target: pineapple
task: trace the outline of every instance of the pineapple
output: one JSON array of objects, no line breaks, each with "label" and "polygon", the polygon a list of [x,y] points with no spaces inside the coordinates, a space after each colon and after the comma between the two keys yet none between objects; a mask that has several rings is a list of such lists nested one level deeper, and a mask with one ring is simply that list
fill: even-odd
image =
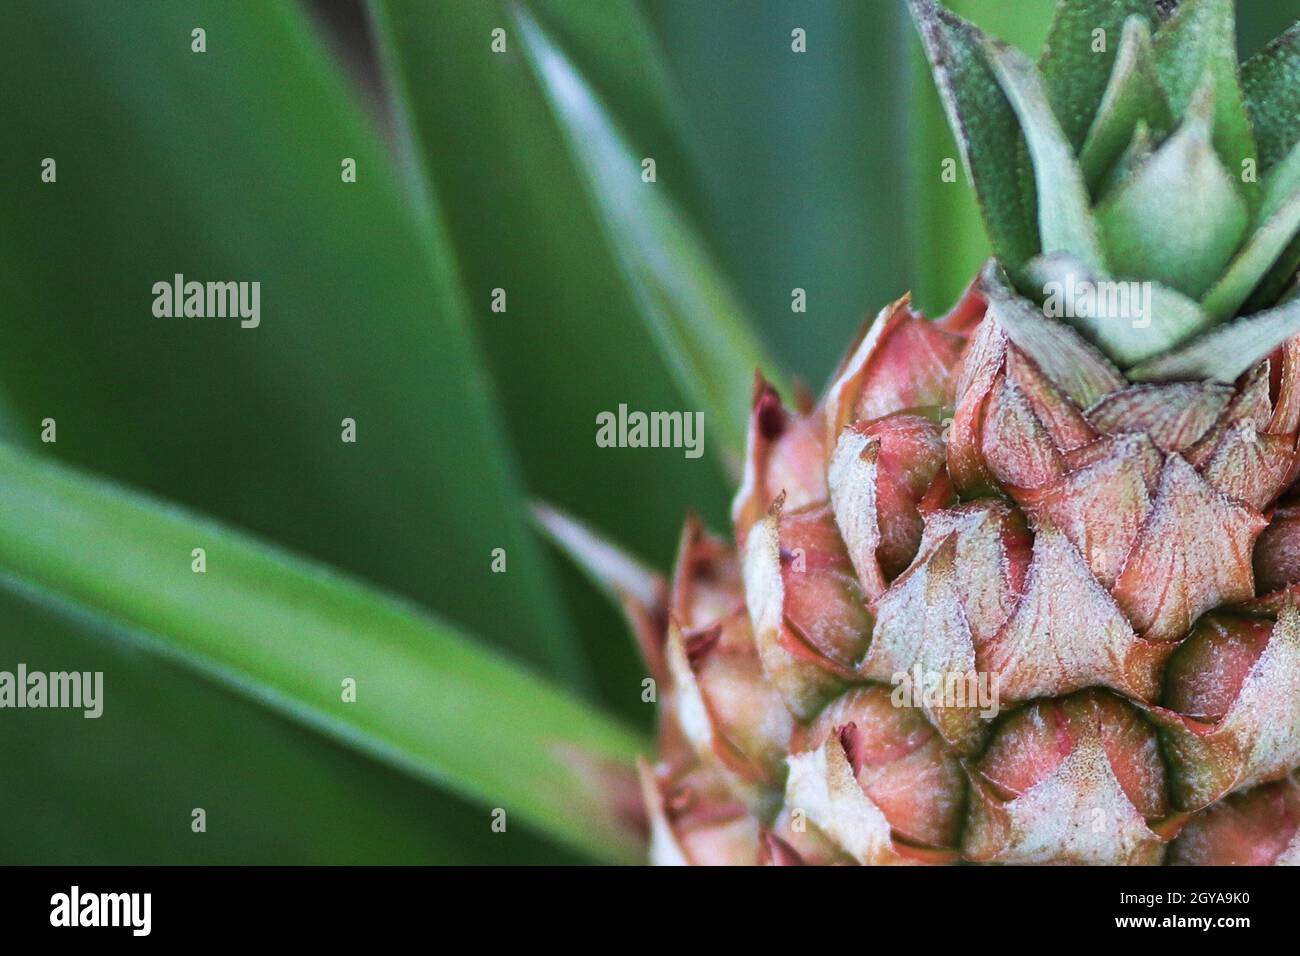
[{"label": "pineapple", "polygon": [[[868,323],[817,403],[796,395],[792,409],[761,378],[755,383],[744,475],[732,509],[734,545],[688,519],[670,584],[581,542],[624,599],[662,698],[659,760],[640,769],[655,862],[703,864],[947,863],[1194,864],[1300,863],[1300,500],[1287,497],[1300,469],[1300,302],[1294,283],[1300,255],[1300,85],[1295,81],[1300,29],[1292,29],[1239,69],[1230,0],[1063,0],[1039,65],[928,0],[909,3],[983,212],[995,256],[947,316],[929,322],[902,297]],[[543,520],[572,545],[582,532],[551,512]]]}]

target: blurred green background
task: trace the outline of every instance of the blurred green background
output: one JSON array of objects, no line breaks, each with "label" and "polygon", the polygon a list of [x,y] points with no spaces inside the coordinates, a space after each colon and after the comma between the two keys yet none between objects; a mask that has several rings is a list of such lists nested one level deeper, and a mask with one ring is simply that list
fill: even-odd
[{"label": "blurred green background", "polygon": [[[640,697],[642,669],[617,613],[528,526],[529,497],[556,503],[664,570],[688,508],[725,530],[731,480],[715,459],[666,450],[597,448],[595,414],[614,408],[687,409],[697,400],[669,365],[573,148],[524,51],[511,1],[263,2],[10,0],[0,7],[0,99],[7,125],[0,161],[0,435],[13,446],[146,492],[325,564],[429,612],[647,735],[654,715]],[[523,4],[587,80],[636,155],[656,158],[658,188],[686,217],[771,355],[789,375],[818,390],[863,318],[910,287],[929,312],[945,309],[987,254],[967,184],[939,184],[939,161],[955,154],[902,4],[887,0],[530,0]],[[73,713],[0,711],[0,863],[566,862],[593,858],[524,826],[493,834],[482,806],[306,726],[203,670],[149,653],[127,623],[38,581],[0,533],[0,668],[104,670],[108,705],[98,722]],[[154,320],[150,286],[174,275],[262,282],[262,326],[253,331],[224,320]],[[955,0],[950,5],[1002,37],[1036,50],[1051,18],[1051,0]],[[1240,0],[1238,45],[1246,56],[1300,16],[1300,0]],[[65,561],[86,574],[122,558],[102,543],[72,544]],[[189,810],[208,809],[209,833],[191,834]],[[357,420],[357,444],[339,441],[341,419]],[[357,160],[357,182],[341,184],[341,158]],[[493,548],[509,554],[508,574],[491,573]],[[43,158],[57,160],[57,183],[40,181]],[[807,313],[790,311],[793,288],[807,290]],[[44,419],[57,421],[57,443],[39,441]],[[507,30],[506,53],[490,51],[493,29]],[[793,29],[806,30],[807,52],[791,52]],[[507,290],[507,311],[490,310],[495,288]],[[311,634],[284,634],[309,657]],[[206,52],[191,50],[193,28],[206,30]],[[703,323],[711,316],[686,309],[679,320]]]}]

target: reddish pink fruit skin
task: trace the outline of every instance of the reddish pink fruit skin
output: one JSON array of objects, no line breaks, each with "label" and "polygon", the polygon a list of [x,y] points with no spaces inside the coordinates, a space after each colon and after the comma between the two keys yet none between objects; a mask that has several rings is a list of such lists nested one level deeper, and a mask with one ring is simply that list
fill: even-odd
[{"label": "reddish pink fruit skin", "polygon": [[[1291,774],[1300,763],[1300,523],[1295,508],[1277,503],[1299,470],[1300,346],[1292,341],[1234,386],[1196,383],[1129,385],[1114,371],[1092,377],[1106,386],[1083,401],[1078,380],[1057,382],[1012,341],[974,286],[949,316],[931,324],[900,299],[864,328],[819,404],[790,413],[761,378],[756,384],[745,475],[733,506],[735,547],[688,524],[668,605],[643,616],[667,621],[660,761],[644,788],[660,861],[696,863],[879,863],[992,862],[1077,863],[1275,863],[1293,858],[1300,808]],[[997,682],[996,708],[943,698],[966,680]],[[938,697],[898,698],[901,675],[940,674]]]}]

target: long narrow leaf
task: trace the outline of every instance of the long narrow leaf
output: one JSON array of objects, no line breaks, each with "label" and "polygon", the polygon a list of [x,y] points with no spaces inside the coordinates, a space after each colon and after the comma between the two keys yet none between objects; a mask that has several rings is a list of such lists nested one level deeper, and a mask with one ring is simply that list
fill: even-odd
[{"label": "long narrow leaf", "polygon": [[566,134],[627,279],[665,357],[684,391],[695,399],[714,438],[706,443],[734,472],[739,466],[745,443],[745,417],[755,369],[781,377],[748,326],[740,304],[690,224],[656,181],[646,181],[642,157],[637,157],[592,88],[532,17],[520,7],[516,13],[530,61]]},{"label": "long narrow leaf", "polygon": [[[1150,0],[1073,0],[1067,4],[1058,4],[1040,66],[1053,110],[1075,150],[1082,147],[1107,86],[1127,17],[1141,16],[1152,29],[1157,22],[1156,9]],[[1095,48],[1099,29],[1107,41],[1102,49]]]},{"label": "long narrow leaf", "polygon": [[[0,5],[0,35],[10,39],[0,60],[0,111],[6,116],[0,175],[0,284],[5,290],[0,317],[0,387],[11,400],[15,423],[36,440],[46,417],[57,420],[57,442],[40,446],[53,455],[260,534],[411,598],[554,674],[581,680],[586,672],[559,601],[548,588],[549,564],[525,525],[523,485],[471,331],[454,258],[435,209],[404,196],[376,126],[363,114],[299,4],[14,0]],[[235,319],[154,316],[152,287],[181,273],[187,280],[259,282],[259,325],[243,329]],[[490,570],[495,547],[508,553],[509,575]],[[57,161],[56,182],[41,182],[42,157]],[[206,52],[192,51],[191,30],[206,28]],[[341,441],[345,418],[355,423],[355,443]],[[356,163],[356,182],[346,181],[345,158]]]},{"label": "long narrow leaf", "polygon": [[[591,858],[586,854],[565,855],[551,838],[516,825],[504,835],[490,831],[483,808],[386,765],[157,655],[141,652],[139,634],[4,573],[0,573],[0,669],[12,672],[20,662],[31,672],[103,673],[104,709],[97,719],[87,719],[76,709],[6,709],[0,712],[0,750],[4,785],[0,787],[0,863],[7,865],[377,865],[571,862]],[[192,829],[197,809],[203,812],[204,831]]]},{"label": "long narrow leaf", "polygon": [[[131,631],[145,647],[376,758],[506,813],[505,819],[537,827],[570,845],[610,860],[636,858],[636,842],[615,808],[632,756],[645,746],[638,738],[551,685],[477,646],[450,627],[321,568],[197,518],[5,446],[0,446],[0,572]],[[345,701],[346,680],[355,680],[355,701]],[[203,548],[204,570],[195,570],[195,548]]]},{"label": "long narrow leaf", "polygon": [[1300,137],[1300,84],[1296,81],[1300,70],[1300,23],[1296,23],[1242,65],[1242,80],[1247,106],[1259,143],[1261,168],[1266,171],[1285,157]]},{"label": "long narrow leaf", "polygon": [[[956,300],[989,255],[990,247],[975,190],[965,175],[948,175],[960,161],[961,150],[952,133],[922,42],[916,37],[916,29],[908,28],[908,40],[913,56],[911,83],[915,102],[911,111],[911,131],[916,173],[913,192],[915,241],[916,301],[931,315],[947,308]],[[1017,45],[1025,53],[1039,50],[1053,17],[1054,4],[1049,0],[991,5],[980,0],[948,0],[942,5],[953,13],[974,21],[989,35]],[[1015,240],[1008,244],[1021,248],[1025,240]],[[992,170],[995,179],[1005,171]]]},{"label": "long narrow leaf", "polygon": [[1000,43],[985,43],[986,55],[1013,109],[1018,115],[1032,162],[1037,188],[1039,236],[1045,252],[1069,252],[1094,268],[1105,268],[1096,226],[1091,214],[1087,189],[1069,141],[1056,121],[1042,84],[1028,58],[1013,48]]},{"label": "long narrow leaf", "polygon": [[[625,404],[633,410],[683,410],[694,404],[672,375],[621,271],[574,157],[525,56],[510,10],[516,0],[440,3],[371,1],[388,102],[401,132],[395,144],[417,195],[430,190],[439,200],[468,295],[470,318],[505,411],[504,419],[530,493],[578,513],[663,565],[671,559],[683,513],[694,507],[715,527],[725,524],[732,483],[710,459],[688,459],[680,448],[603,448],[595,442],[597,416]],[[566,0],[533,0],[526,5],[552,30],[617,115],[620,127],[635,144],[659,157],[662,184],[688,210],[701,207],[690,195],[687,157],[678,131],[660,50],[638,4],[628,0],[575,4]],[[600,702],[628,720],[650,723],[651,713],[638,692],[644,668],[621,635],[623,625],[567,561],[554,560],[581,653]],[[635,489],[635,508],[621,495],[593,494],[593,489]],[[506,31],[494,51],[493,30]]]}]

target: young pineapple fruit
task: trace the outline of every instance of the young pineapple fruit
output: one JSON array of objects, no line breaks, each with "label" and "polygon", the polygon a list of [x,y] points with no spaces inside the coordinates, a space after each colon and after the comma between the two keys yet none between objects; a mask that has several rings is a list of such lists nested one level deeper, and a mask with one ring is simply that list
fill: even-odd
[{"label": "young pineapple fruit", "polygon": [[1300,507],[1286,498],[1300,468],[1300,300],[1294,290],[1300,251],[1300,30],[1293,28],[1239,69],[1231,0],[1063,0],[1039,66],[929,0],[910,2],[996,255],[949,315],[931,323],[899,299],[867,325],[819,402],[789,409],[761,379],[755,389],[744,478],[733,506],[734,546],[687,522],[672,585],[622,588],[661,694],[660,759],[641,771],[656,863],[727,864],[982,862],[1122,864],[1300,863]]}]

